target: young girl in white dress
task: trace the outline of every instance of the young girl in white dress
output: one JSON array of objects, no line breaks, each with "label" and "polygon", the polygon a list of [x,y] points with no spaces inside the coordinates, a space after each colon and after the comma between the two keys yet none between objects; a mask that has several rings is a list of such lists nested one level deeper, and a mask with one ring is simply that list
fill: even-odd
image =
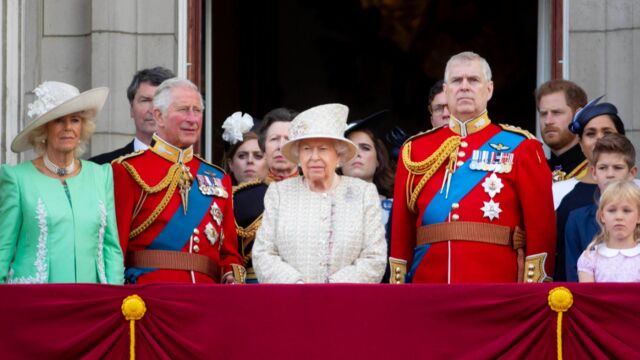
[{"label": "young girl in white dress", "polygon": [[601,228],[600,232],[579,258],[577,265],[579,282],[640,282],[640,188],[632,182],[623,180],[610,183],[602,194],[596,216]]}]

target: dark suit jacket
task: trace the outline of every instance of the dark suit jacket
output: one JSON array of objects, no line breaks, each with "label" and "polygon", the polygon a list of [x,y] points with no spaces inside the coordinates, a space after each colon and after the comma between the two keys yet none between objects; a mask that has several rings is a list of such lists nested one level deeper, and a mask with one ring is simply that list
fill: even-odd
[{"label": "dark suit jacket", "polygon": [[107,153],[101,154],[88,159],[88,160],[96,163],[101,164],[111,163],[115,159],[121,156],[134,152],[134,142],[133,140],[123,147]]}]

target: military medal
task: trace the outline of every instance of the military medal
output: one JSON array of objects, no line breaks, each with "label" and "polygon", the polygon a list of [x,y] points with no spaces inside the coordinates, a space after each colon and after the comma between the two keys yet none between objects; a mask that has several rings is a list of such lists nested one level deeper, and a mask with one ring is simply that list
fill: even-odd
[{"label": "military medal", "polygon": [[503,211],[499,208],[499,203],[495,202],[491,199],[490,198],[489,202],[484,202],[484,206],[480,208],[483,212],[483,217],[488,217],[491,221],[495,218],[499,218],[499,213]]},{"label": "military medal", "polygon": [[211,244],[212,245],[214,245],[218,238],[218,233],[214,226],[210,223],[207,223],[207,224],[204,231],[207,238]]},{"label": "military medal", "polygon": [[213,180],[213,195],[219,197],[223,198],[227,198],[228,196],[227,191],[226,191],[222,182],[219,178],[214,177]]},{"label": "military medal", "polygon": [[482,185],[484,189],[484,191],[488,193],[490,197],[491,198],[492,198],[498,193],[499,193],[504,186],[501,179],[495,173],[488,177],[486,178]]},{"label": "military medal", "polygon": [[553,169],[552,176],[553,182],[556,182],[564,180],[566,176],[566,172],[562,171],[562,165],[557,165],[554,170]]},{"label": "military medal", "polygon": [[484,171],[488,171],[489,169],[489,152],[484,150],[481,152],[481,156],[480,169]]},{"label": "military medal", "polygon": [[223,214],[221,210],[215,202],[214,202],[212,206],[211,207],[210,212],[212,216],[218,225],[220,227],[223,219]]},{"label": "military medal", "polygon": [[473,150],[472,153],[472,159],[470,163],[469,168],[472,170],[477,170],[478,168],[479,155],[479,151],[477,150]]},{"label": "military medal", "polygon": [[213,183],[210,177],[206,175],[199,174],[197,175],[196,176],[198,181],[199,187],[199,189],[203,195],[210,195],[208,196],[214,195],[214,188]]}]

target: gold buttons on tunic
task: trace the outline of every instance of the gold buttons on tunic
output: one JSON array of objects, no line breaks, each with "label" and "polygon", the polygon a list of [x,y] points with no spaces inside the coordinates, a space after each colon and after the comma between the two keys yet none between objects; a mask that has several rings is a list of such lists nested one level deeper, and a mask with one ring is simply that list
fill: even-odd
[{"label": "gold buttons on tunic", "polygon": [[464,163],[464,161],[459,161],[456,163],[457,167],[461,167]]},{"label": "gold buttons on tunic", "polygon": [[463,157],[467,154],[463,151],[459,151],[458,153],[458,157]]},{"label": "gold buttons on tunic", "polygon": [[197,253],[197,251],[198,253],[200,249],[198,245],[194,245],[193,247],[193,251]]},{"label": "gold buttons on tunic", "polygon": [[199,237],[195,236],[193,239],[193,240],[197,245],[200,241]]},{"label": "gold buttons on tunic", "polygon": [[194,228],[193,233],[197,235],[199,234],[199,230],[196,228]]},{"label": "gold buttons on tunic", "polygon": [[468,145],[469,144],[465,141],[462,141],[460,144],[460,145],[462,148],[466,148]]},{"label": "gold buttons on tunic", "polygon": [[457,214],[453,214],[452,216],[452,220],[454,221],[458,221],[459,219],[459,215]]},{"label": "gold buttons on tunic", "polygon": [[452,209],[455,210],[459,209],[459,203],[452,203],[451,206]]}]

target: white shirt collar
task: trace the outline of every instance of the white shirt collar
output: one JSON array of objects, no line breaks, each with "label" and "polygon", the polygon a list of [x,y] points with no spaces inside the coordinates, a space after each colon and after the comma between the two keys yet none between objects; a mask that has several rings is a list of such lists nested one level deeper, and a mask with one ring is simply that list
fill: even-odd
[{"label": "white shirt collar", "polygon": [[620,253],[621,254],[627,257],[632,257],[640,254],[640,244],[637,244],[634,248],[620,249],[615,249],[607,247],[605,244],[600,244],[596,246],[596,247],[599,254],[606,257],[614,257]]},{"label": "white shirt collar", "polygon": [[133,146],[134,144],[134,151],[145,150],[147,150],[149,146],[140,140],[136,137],[134,137]]}]

